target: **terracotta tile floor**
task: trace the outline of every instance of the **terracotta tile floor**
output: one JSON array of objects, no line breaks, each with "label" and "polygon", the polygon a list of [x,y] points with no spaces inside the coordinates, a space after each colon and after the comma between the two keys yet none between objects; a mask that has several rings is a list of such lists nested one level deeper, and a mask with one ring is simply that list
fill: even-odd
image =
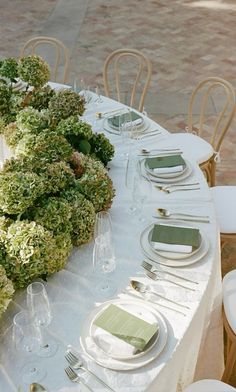
[{"label": "terracotta tile floor", "polygon": [[[131,47],[141,50],[151,59],[153,66],[152,82],[146,102],[146,109],[149,115],[170,131],[178,131],[184,128],[186,121],[187,105],[189,94],[199,81],[210,76],[219,76],[229,81],[236,87],[236,27],[235,23],[236,13],[236,0],[168,0],[119,0],[66,0],[43,0],[36,2],[29,0],[12,0],[8,2],[1,1],[0,28],[0,57],[17,56],[23,43],[30,38],[37,35],[51,35],[63,40],[70,50],[72,63],[70,81],[76,76],[84,79],[89,86],[102,85],[102,69],[105,58],[111,51],[121,47]],[[235,120],[224,141],[221,153],[221,162],[217,167],[217,184],[236,184],[235,168],[236,164],[236,121]],[[223,274],[236,267],[236,246],[226,246],[222,254]],[[231,381],[236,387],[236,374]]]}]

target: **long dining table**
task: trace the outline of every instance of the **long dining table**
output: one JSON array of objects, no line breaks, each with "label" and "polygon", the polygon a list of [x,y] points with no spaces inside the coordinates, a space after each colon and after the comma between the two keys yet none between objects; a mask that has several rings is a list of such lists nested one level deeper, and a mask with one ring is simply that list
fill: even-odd
[{"label": "long dining table", "polygon": [[[106,97],[94,98],[87,106],[84,119],[92,124],[95,132],[103,132],[115,146],[115,156],[108,166],[116,193],[110,211],[116,260],[116,269],[109,274],[116,290],[112,298],[103,298],[97,288],[99,282],[92,265],[93,251],[93,242],[74,249],[65,268],[52,276],[45,283],[51,306],[53,318],[47,332],[58,344],[58,349],[54,356],[45,358],[36,358],[46,370],[46,377],[40,382],[51,392],[59,392],[86,390],[86,388],[73,383],[68,379],[64,371],[66,366],[65,353],[69,345],[82,354],[85,365],[116,391],[154,392],[180,392],[195,379],[212,378],[220,379],[223,369],[223,338],[221,308],[221,266],[219,230],[210,190],[200,169],[187,153],[182,154],[191,167],[191,174],[184,181],[198,182],[200,189],[167,193],[156,188],[154,183],[143,208],[141,220],[139,212],[131,214],[129,208],[132,202],[132,188],[130,184],[130,178],[138,159],[143,161],[142,150],[178,148],[172,134],[146,116],[147,129],[144,136],[132,142],[127,155],[127,147],[120,135],[104,131],[106,120],[102,114],[125,106]],[[101,366],[82,350],[80,337],[84,330],[86,321],[92,311],[108,300],[113,301],[118,299],[149,303],[163,318],[167,327],[166,343],[160,353],[149,362],[137,368],[116,370],[109,368],[109,360],[106,366]],[[152,281],[145,276],[141,263],[145,259],[140,238],[150,224],[173,221],[156,218],[156,208],[166,208],[171,211],[209,216],[209,223],[201,222],[187,222],[186,224],[199,229],[207,245],[207,251],[194,263],[177,268],[158,266],[199,283],[195,285],[177,278],[173,281],[187,285],[194,290],[188,290],[164,280]],[[12,322],[15,314],[26,307],[26,290],[17,290],[13,300],[0,320],[0,392],[16,392],[21,384],[28,392],[28,387],[23,385],[19,369],[24,359],[22,352],[16,350],[12,337]],[[130,279],[135,279],[147,284],[164,296],[185,306],[184,312],[178,312],[183,308],[154,297],[138,296],[130,289]],[[85,372],[84,379],[93,390],[107,390],[92,376]],[[2,140],[0,153],[6,157],[8,153]],[[96,117],[96,113],[100,111],[101,115]]]}]

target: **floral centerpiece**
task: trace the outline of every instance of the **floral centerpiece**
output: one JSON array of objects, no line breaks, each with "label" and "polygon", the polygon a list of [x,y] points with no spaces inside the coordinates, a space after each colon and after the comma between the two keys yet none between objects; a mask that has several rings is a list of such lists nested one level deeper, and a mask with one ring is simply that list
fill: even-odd
[{"label": "floral centerpiece", "polygon": [[[113,158],[114,148],[104,134],[93,134],[92,127],[80,118],[85,110],[85,101],[80,95],[70,90],[55,91],[48,85],[44,85],[50,80],[50,71],[46,62],[38,56],[27,56],[18,60],[11,58],[0,61],[0,132],[11,150],[13,157],[5,162],[0,172],[0,315],[5,310],[13,295],[15,289],[24,287],[38,277],[45,279],[51,274],[65,267],[73,246],[79,246],[92,240],[96,212],[110,208],[114,194],[113,184],[107,173],[106,165]],[[15,88],[19,79],[25,83],[25,88],[17,92]]]}]

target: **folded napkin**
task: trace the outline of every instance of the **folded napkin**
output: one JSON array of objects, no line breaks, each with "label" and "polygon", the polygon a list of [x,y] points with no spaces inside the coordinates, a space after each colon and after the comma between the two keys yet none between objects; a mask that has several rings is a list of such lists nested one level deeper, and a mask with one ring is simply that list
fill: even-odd
[{"label": "folded napkin", "polygon": [[151,324],[143,319],[139,318],[115,305],[111,304],[104,311],[101,315],[97,317],[93,324],[97,327],[95,334],[95,339],[99,342],[100,346],[106,352],[111,354],[115,352],[118,356],[120,352],[123,357],[143,351],[152,338],[158,333],[158,324]]},{"label": "folded napkin", "polygon": [[[108,124],[115,128],[119,128],[120,117],[125,119],[125,115],[124,113],[122,114],[116,115],[112,117],[108,118]],[[131,111],[130,111],[132,123],[137,126],[142,124],[143,122],[143,117],[136,113],[137,112]]]},{"label": "folded napkin", "polygon": [[152,171],[159,174],[172,173],[181,172],[183,171],[186,164],[184,160],[181,155],[168,155],[164,156],[161,156],[149,158],[146,158],[146,163],[149,168],[149,169],[154,170]]},{"label": "folded napkin", "polygon": [[151,240],[153,247],[157,250],[174,252],[179,253],[191,253],[195,249],[199,248],[201,239],[199,230],[197,229],[186,227],[171,226],[160,224],[154,225],[152,233]]}]

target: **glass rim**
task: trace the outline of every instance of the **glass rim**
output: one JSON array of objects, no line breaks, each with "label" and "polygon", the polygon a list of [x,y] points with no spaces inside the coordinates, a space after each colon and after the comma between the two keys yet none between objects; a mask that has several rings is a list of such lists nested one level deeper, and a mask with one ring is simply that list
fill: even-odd
[{"label": "glass rim", "polygon": [[33,282],[29,285],[28,285],[27,289],[27,293],[31,295],[34,295],[41,294],[41,293],[46,291],[44,284],[42,282],[36,281],[37,282]]}]

